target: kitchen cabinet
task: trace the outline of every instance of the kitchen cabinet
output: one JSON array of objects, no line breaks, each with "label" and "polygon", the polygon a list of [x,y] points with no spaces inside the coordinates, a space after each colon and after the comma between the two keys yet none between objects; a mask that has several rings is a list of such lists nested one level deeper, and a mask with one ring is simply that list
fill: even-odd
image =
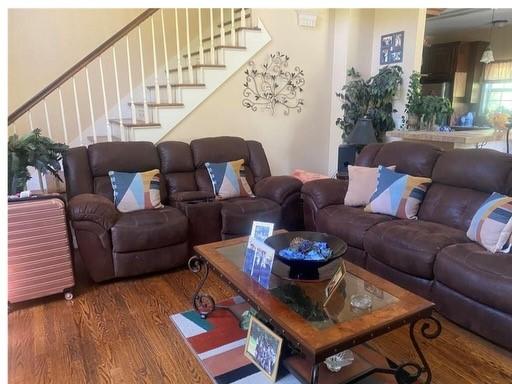
[{"label": "kitchen cabinet", "polygon": [[453,42],[437,44],[424,48],[421,72],[424,76],[421,80],[423,84],[447,82],[451,84],[451,92],[449,96],[451,100],[468,103],[476,103],[479,101],[481,77],[483,68],[483,64],[480,61],[481,56],[488,42],[474,41],[476,42]]}]

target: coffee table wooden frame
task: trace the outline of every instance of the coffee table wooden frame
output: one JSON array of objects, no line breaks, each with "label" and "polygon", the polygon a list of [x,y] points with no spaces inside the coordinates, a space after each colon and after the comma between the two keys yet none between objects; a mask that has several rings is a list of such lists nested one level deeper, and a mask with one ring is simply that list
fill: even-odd
[{"label": "coffee table wooden frame", "polygon": [[194,308],[205,318],[215,307],[215,301],[211,296],[200,292],[211,268],[221,279],[258,311],[258,317],[264,321],[286,340],[289,346],[300,354],[311,367],[311,374],[309,379],[301,377],[302,382],[318,383],[319,365],[329,356],[353,347],[405,325],[409,325],[411,342],[420,359],[420,364],[413,362],[402,364],[394,368],[374,368],[361,373],[362,374],[348,383],[354,383],[374,373],[386,373],[394,375],[398,383],[410,384],[424,376],[424,383],[430,383],[432,378],[431,370],[416,339],[415,329],[419,328],[420,335],[428,339],[435,339],[441,332],[441,324],[432,315],[434,304],[396,285],[349,262],[346,262],[347,271],[396,297],[398,301],[368,314],[322,329],[317,329],[301,316],[253,280],[216,249],[236,245],[247,241],[248,237],[242,237],[193,247],[197,254],[189,260],[189,269],[200,276],[200,281],[193,297]]}]

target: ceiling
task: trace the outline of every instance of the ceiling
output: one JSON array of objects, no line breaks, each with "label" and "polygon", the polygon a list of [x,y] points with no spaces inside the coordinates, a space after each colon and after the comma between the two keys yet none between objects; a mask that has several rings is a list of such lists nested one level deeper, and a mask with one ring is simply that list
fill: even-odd
[{"label": "ceiling", "polygon": [[[492,12],[492,8],[446,8],[438,16],[434,16],[427,18],[426,25],[426,34],[433,36],[448,32],[452,32],[473,29],[485,29],[490,27]],[[497,8],[495,11],[494,20],[504,19],[508,20],[507,26],[512,25],[512,8]]]}]

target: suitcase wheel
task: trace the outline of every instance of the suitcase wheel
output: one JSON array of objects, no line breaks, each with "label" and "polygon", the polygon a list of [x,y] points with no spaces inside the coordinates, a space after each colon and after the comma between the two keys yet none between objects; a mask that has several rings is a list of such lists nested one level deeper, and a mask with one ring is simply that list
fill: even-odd
[{"label": "suitcase wheel", "polygon": [[73,299],[74,296],[72,291],[66,291],[64,294],[64,296],[65,300],[69,301]]}]

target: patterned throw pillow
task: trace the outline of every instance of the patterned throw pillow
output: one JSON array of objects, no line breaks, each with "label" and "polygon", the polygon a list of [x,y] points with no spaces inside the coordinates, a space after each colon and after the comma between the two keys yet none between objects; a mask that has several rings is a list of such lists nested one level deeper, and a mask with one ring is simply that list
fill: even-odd
[{"label": "patterned throw pillow", "polygon": [[236,197],[255,197],[246,179],[243,165],[245,160],[241,159],[235,161],[219,163],[205,163],[205,167],[207,168],[215,194],[218,199],[226,199]]},{"label": "patterned throw pillow", "polygon": [[160,183],[159,170],[155,169],[146,172],[132,173],[113,171],[109,171],[109,175],[114,193],[114,202],[117,209],[122,212],[128,212],[145,209],[162,208],[160,196]]},{"label": "patterned throw pillow", "polygon": [[366,212],[370,212],[386,214],[405,219],[417,219],[417,212],[428,188],[432,181],[430,178],[420,177],[416,177],[392,171],[379,165],[378,170],[377,187],[365,209]]},{"label": "patterned throw pillow", "polygon": [[[349,181],[347,191],[344,200],[344,205],[349,206],[363,206],[367,205],[376,189],[378,173],[378,168],[348,165],[348,177]],[[387,169],[394,171],[396,167],[395,165],[387,167]]]},{"label": "patterned throw pillow", "polygon": [[477,242],[487,249],[492,252],[503,252],[507,253],[511,251],[512,217],[512,197],[507,196],[494,192],[482,205],[477,211],[472,219],[470,226],[467,232],[467,236],[472,240]]}]

